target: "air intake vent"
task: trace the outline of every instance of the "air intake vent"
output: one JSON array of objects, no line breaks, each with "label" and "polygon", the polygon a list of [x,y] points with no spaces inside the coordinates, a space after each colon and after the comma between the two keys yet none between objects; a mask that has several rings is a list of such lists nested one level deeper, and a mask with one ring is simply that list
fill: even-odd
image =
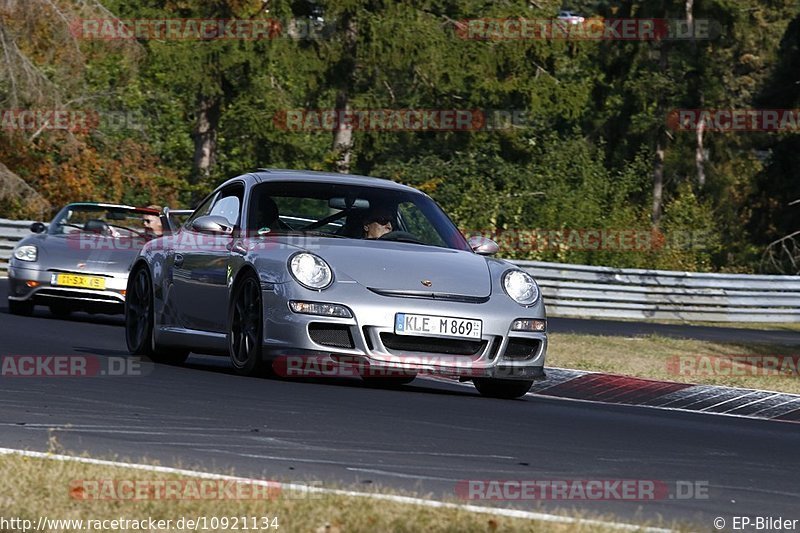
[{"label": "air intake vent", "polygon": [[512,338],[508,339],[508,343],[504,355],[505,359],[515,359],[522,360],[532,358],[538,353],[541,341],[537,339]]},{"label": "air intake vent", "polygon": [[390,333],[380,333],[381,340],[387,349],[402,352],[414,352],[453,355],[471,356],[482,352],[485,348],[486,344],[485,340],[476,341],[418,336],[398,335]]},{"label": "air intake vent", "polygon": [[316,323],[310,323],[308,327],[310,338],[316,343],[324,346],[350,349],[354,348],[354,344],[349,326],[342,324]]}]

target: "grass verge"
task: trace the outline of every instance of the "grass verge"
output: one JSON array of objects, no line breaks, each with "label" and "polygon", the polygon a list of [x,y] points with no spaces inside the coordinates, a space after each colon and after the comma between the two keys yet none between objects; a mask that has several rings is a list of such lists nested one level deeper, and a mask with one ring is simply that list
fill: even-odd
[{"label": "grass verge", "polygon": [[[612,373],[658,380],[760,389],[800,394],[800,377],[796,371],[800,348],[777,345],[749,343],[723,343],[655,336],[635,337],[620,337],[550,333],[549,338],[547,366],[551,366]],[[764,361],[778,362],[783,373],[763,367]]]},{"label": "grass verge", "polygon": [[[44,529],[53,532],[87,531],[88,520],[172,520],[170,531],[189,531],[202,529],[177,528],[177,519],[204,517],[210,526],[213,517],[219,521],[218,527],[206,530],[227,531],[244,530],[241,520],[247,518],[249,531],[276,531],[329,533],[386,531],[487,532],[535,532],[552,533],[570,532],[603,533],[621,530],[606,525],[569,523],[565,524],[471,512],[463,509],[437,508],[351,496],[327,494],[303,495],[284,490],[272,499],[157,499],[153,496],[136,499],[77,499],[89,493],[75,490],[76,486],[85,487],[86,481],[116,482],[114,486],[121,487],[120,482],[147,482],[152,486],[174,479],[185,483],[200,480],[180,475],[159,473],[120,467],[24,457],[17,455],[1,455],[0,460],[0,516],[6,519],[17,518],[39,524],[40,517],[62,520],[84,520],[82,527],[49,524]],[[252,528],[251,517],[268,517],[269,528]],[[109,523],[103,531],[135,530],[129,523],[128,528],[116,527]],[[647,524],[687,530],[678,524]],[[231,528],[233,517],[239,517],[238,529]],[[22,527],[4,529],[0,526],[0,531],[22,531]],[[228,517],[228,528],[221,527],[223,517]],[[91,494],[122,494],[102,490]],[[571,513],[573,518],[587,518],[583,515]],[[273,518],[277,518],[277,528],[273,527]]]}]

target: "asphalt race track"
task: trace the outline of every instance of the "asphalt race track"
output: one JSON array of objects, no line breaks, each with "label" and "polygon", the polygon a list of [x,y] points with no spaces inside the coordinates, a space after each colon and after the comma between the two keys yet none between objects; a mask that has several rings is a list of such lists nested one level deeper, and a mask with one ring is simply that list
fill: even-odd
[{"label": "asphalt race track", "polygon": [[[420,379],[398,391],[367,388],[358,380],[294,381],[233,376],[225,359],[193,355],[186,366],[145,365],[142,377],[24,378],[0,376],[0,447],[45,450],[51,429],[66,452],[137,461],[145,457],[172,465],[287,481],[334,483],[363,490],[385,485],[439,498],[455,499],[458,480],[632,479],[665,481],[675,497],[676,481],[708,483],[708,498],[667,498],[651,501],[464,502],[482,505],[505,505],[546,511],[572,507],[612,514],[623,521],[661,517],[694,523],[708,532],[714,518],[741,515],[798,518],[800,428],[797,424],[599,404],[533,396],[515,402],[482,398],[469,386]],[[78,314],[68,320],[54,319],[43,309],[30,319],[7,314],[5,281],[0,281],[0,355],[79,355],[127,357],[121,318]],[[556,331],[563,321],[550,323]]]}]

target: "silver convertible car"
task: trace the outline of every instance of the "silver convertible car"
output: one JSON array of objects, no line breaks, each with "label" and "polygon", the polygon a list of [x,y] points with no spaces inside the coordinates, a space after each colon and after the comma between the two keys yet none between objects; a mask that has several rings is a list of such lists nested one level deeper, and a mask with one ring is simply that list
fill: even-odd
[{"label": "silver convertible car", "polygon": [[283,376],[321,375],[293,370],[347,367],[374,384],[395,385],[411,382],[418,374],[436,374],[472,381],[481,394],[512,399],[524,395],[535,380],[543,379],[547,341],[545,311],[537,284],[530,275],[509,262],[489,257],[498,246],[487,238],[466,239],[433,199],[413,188],[377,178],[290,170],[261,170],[226,181],[207,197],[175,234],[146,243],[131,269],[125,305],[127,342],[130,352],[174,365],[185,361],[190,351],[228,356],[236,372],[249,375],[276,370]]},{"label": "silver convertible car", "polygon": [[157,210],[112,204],[83,202],[69,204],[62,208],[48,226],[40,222],[33,223],[31,227],[33,234],[22,240],[14,249],[9,265],[9,310],[12,314],[31,315],[35,305],[46,305],[55,316],[65,316],[76,310],[114,314],[122,313],[129,269],[144,243],[152,237],[143,223],[148,217],[157,218],[164,216]]}]

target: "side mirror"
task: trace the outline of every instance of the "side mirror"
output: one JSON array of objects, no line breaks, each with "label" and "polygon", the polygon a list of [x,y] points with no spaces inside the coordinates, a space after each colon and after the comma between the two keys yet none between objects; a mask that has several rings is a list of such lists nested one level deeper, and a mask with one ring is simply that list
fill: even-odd
[{"label": "side mirror", "polygon": [[211,234],[231,235],[234,228],[226,218],[218,215],[209,215],[199,217],[192,222],[192,229],[200,233]]},{"label": "side mirror", "polygon": [[42,233],[46,231],[46,225],[41,222],[33,222],[30,227],[30,231],[34,233]]},{"label": "side mirror", "polygon": [[475,253],[481,255],[493,255],[498,252],[499,248],[498,244],[489,238],[478,236],[473,236],[468,239],[468,244]]}]

